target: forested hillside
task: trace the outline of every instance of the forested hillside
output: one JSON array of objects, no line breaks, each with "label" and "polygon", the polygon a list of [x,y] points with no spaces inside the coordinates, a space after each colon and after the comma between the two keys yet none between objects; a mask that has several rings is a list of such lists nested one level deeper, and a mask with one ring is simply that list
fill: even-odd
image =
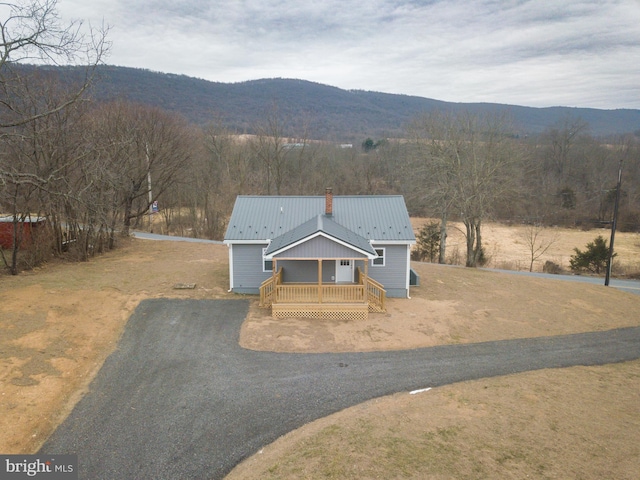
[{"label": "forested hillside", "polygon": [[[401,137],[408,122],[418,114],[436,111],[459,113],[471,112],[477,115],[504,114],[510,118],[514,135],[525,136],[540,133],[566,118],[580,119],[588,125],[590,133],[596,136],[626,133],[640,130],[640,110],[604,110],[566,107],[536,108],[509,105],[482,103],[471,104],[446,102],[413,96],[388,94],[358,90],[350,91],[302,80],[286,79],[264,79],[231,84],[211,82],[181,75],[166,74],[139,69],[101,65],[91,91],[98,100],[126,99],[180,113],[190,121],[201,125],[217,121],[227,128],[240,133],[254,133],[257,123],[275,106],[280,112],[284,132],[289,136],[360,143],[365,137]],[[82,75],[82,68],[65,69],[55,68],[58,73]]]}]

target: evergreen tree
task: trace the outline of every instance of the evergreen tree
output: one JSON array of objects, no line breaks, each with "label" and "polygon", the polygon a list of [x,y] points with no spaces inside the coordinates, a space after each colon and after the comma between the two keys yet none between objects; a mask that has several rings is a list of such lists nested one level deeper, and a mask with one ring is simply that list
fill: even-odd
[{"label": "evergreen tree", "polygon": [[414,259],[422,261],[426,259],[433,263],[439,254],[440,238],[440,228],[438,222],[431,222],[422,227],[417,236],[417,241],[413,256]]},{"label": "evergreen tree", "polygon": [[571,269],[576,272],[586,271],[591,273],[600,274],[606,267],[609,251],[606,240],[601,236],[599,236],[592,242],[587,243],[586,250],[582,251],[574,247],[575,255],[571,256],[570,263]]}]

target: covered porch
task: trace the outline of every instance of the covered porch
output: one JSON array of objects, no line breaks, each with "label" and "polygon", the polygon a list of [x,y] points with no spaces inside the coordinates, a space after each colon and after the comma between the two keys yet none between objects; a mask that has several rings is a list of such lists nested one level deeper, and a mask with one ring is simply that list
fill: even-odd
[{"label": "covered porch", "polygon": [[369,312],[385,312],[386,293],[383,285],[368,277],[368,264],[366,260],[355,268],[355,264],[359,259],[335,259],[336,264],[353,262],[353,277],[344,281],[339,281],[338,274],[331,276],[335,279],[329,282],[323,279],[323,265],[328,259],[317,259],[317,283],[285,282],[285,267],[278,267],[278,262],[274,258],[273,269],[273,275],[262,283],[260,287],[260,306],[267,308],[271,307],[273,318],[297,317],[352,320],[359,319],[366,319]]},{"label": "covered porch", "polygon": [[329,207],[325,215],[319,215],[270,242],[263,255],[264,262],[271,262],[272,276],[264,281],[260,287],[260,304],[264,307],[271,307],[273,318],[297,317],[337,319],[366,319],[369,311],[385,311],[386,293],[383,286],[368,277],[369,262],[378,256],[368,240],[336,223],[332,218]]}]

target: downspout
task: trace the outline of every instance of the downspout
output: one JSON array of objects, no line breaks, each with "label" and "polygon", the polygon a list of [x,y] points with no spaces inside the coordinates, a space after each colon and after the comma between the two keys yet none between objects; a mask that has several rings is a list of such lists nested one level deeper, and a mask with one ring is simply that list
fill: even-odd
[{"label": "downspout", "polygon": [[410,264],[411,256],[411,245],[407,243],[407,259],[406,280],[406,284],[407,298],[411,300],[410,291],[410,272],[411,268]]},{"label": "downspout", "polygon": [[231,293],[233,290],[234,283],[233,272],[233,250],[232,246],[234,246],[230,243],[228,244],[229,254],[229,275],[230,287],[227,293]]}]

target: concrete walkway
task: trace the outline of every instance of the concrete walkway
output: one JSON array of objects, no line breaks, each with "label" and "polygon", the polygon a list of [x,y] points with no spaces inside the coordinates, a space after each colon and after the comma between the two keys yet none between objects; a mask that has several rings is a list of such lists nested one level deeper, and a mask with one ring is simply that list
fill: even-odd
[{"label": "concrete walkway", "polygon": [[438,347],[391,352],[317,354],[284,354],[248,351],[238,347],[239,329],[248,309],[248,302],[243,300],[177,300],[157,299],[142,302],[131,317],[117,350],[109,357],[93,382],[88,393],[42,448],[41,454],[78,454],[80,479],[215,479],[224,477],[236,464],[286,433],[316,419],[379,396],[468,380],[547,368],[603,364],[640,358],[640,327],[597,333]]}]

